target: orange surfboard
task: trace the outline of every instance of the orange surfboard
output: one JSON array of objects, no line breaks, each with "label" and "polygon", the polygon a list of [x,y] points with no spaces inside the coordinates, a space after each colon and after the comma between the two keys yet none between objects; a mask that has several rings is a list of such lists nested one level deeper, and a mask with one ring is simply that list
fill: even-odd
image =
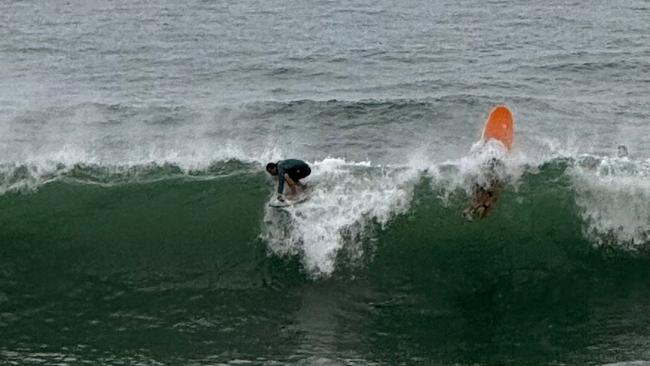
[{"label": "orange surfboard", "polygon": [[504,105],[499,105],[492,110],[485,124],[482,137],[483,141],[486,141],[490,139],[494,139],[502,142],[509,152],[511,150],[512,146],[514,130],[514,120],[511,111]]}]

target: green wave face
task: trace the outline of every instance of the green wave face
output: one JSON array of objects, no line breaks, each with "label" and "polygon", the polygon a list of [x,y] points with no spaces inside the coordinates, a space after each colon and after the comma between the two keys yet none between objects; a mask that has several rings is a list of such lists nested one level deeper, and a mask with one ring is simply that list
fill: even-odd
[{"label": "green wave face", "polygon": [[[114,169],[78,167],[60,172],[52,181],[32,190],[9,191],[0,197],[0,316],[4,360],[20,360],[38,353],[47,361],[56,362],[56,349],[81,345],[70,352],[78,358],[98,362],[172,362],[191,359],[200,364],[258,357],[283,363],[317,353],[325,359],[354,364],[392,364],[434,360],[441,364],[496,364],[506,360],[513,364],[577,363],[614,360],[607,347],[622,347],[629,357],[642,359],[650,337],[647,333],[648,313],[634,310],[650,295],[648,257],[641,244],[631,251],[614,231],[604,230],[596,240],[591,231],[582,189],[566,162],[558,161],[527,171],[506,188],[494,213],[485,219],[469,223],[460,215],[469,198],[463,186],[451,184],[442,176],[367,166],[327,163],[315,164],[313,203],[332,204],[325,196],[358,192],[361,200],[335,201],[358,209],[321,212],[313,219],[302,209],[279,211],[266,207],[272,190],[270,179],[255,166],[234,162],[218,164],[199,172],[183,171],[172,166]],[[108,347],[116,349],[109,361],[102,356]],[[327,230],[342,222],[335,237]],[[386,200],[385,192],[402,198]],[[331,262],[332,272],[322,271]],[[38,344],[50,345],[39,351]]]},{"label": "green wave face", "polygon": [[59,181],[40,187],[37,192],[25,194],[17,193],[2,196],[2,240],[5,253],[3,259],[16,267],[25,267],[32,275],[43,274],[46,278],[53,272],[78,272],[102,276],[111,275],[124,276],[128,281],[149,280],[159,276],[164,277],[189,279],[195,276],[203,276],[245,262],[253,266],[259,253],[256,242],[263,201],[268,192],[265,182],[258,176],[236,176],[207,181],[178,178],[148,183],[137,183],[109,186]]}]

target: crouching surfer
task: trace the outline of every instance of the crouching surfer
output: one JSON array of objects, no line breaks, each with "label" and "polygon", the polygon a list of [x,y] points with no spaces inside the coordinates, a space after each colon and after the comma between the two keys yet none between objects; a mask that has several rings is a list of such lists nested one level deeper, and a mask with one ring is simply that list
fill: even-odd
[{"label": "crouching surfer", "polygon": [[300,180],[310,175],[311,170],[308,164],[301,160],[297,159],[287,159],[273,163],[271,162],[266,165],[266,171],[273,176],[277,178],[278,182],[277,191],[277,200],[284,203],[284,198],[283,194],[284,190],[284,183],[286,182],[294,195],[303,190],[305,186]]}]

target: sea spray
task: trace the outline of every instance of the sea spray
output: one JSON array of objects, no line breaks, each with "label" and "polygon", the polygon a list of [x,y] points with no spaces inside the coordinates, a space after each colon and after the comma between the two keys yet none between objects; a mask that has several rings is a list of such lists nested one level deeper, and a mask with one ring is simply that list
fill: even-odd
[{"label": "sea spray", "polygon": [[582,208],[585,225],[584,229],[585,235],[598,245],[606,245],[623,246],[634,250],[644,247],[650,240],[650,161],[634,161],[626,157],[618,158],[599,158],[588,155],[582,155],[570,172],[573,178],[577,204]]},{"label": "sea spray", "polygon": [[[346,244],[354,245],[355,243],[346,243],[346,237],[358,238],[369,223],[374,222],[384,225],[394,216],[408,209],[412,197],[414,181],[418,176],[417,171],[405,168],[374,167],[368,162],[351,163],[341,159],[329,158],[312,164],[312,175],[305,180],[309,184],[314,186],[307,201],[279,210],[268,206],[265,210],[263,236],[272,251],[279,254],[300,254],[308,272],[315,277],[330,275],[335,269],[335,260],[337,252]],[[357,244],[352,251],[361,256],[362,247]]]}]

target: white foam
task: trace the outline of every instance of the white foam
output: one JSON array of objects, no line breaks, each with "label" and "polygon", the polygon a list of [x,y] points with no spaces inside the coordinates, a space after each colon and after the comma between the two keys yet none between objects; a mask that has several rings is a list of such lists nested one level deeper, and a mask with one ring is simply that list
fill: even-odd
[{"label": "white foam", "polygon": [[[469,154],[458,159],[446,161],[437,166],[433,166],[427,169],[429,175],[432,179],[432,184],[434,189],[444,188],[445,192],[445,199],[452,192],[458,189],[465,190],[467,194],[472,194],[472,188],[475,184],[486,186],[495,178],[500,182],[516,183],[530,162],[522,152],[508,152],[503,144],[495,140],[485,142],[479,141],[472,146]],[[503,164],[496,164],[493,169],[486,169],[493,158]]]},{"label": "white foam", "polygon": [[73,144],[65,143],[57,147],[47,145],[25,154],[14,152],[0,160],[0,195],[17,190],[34,190],[43,185],[62,176],[77,165],[103,167],[118,172],[123,171],[132,167],[158,165],[174,165],[186,172],[206,170],[213,162],[233,160],[261,165],[269,161],[278,161],[283,152],[269,140],[266,144],[244,145],[237,141],[229,140],[220,143],[215,147],[213,142],[199,139],[196,143],[188,146],[175,142],[164,141],[130,146],[126,151],[104,150],[100,152],[93,150],[90,144],[77,143]]},{"label": "white foam", "polygon": [[583,155],[578,160],[571,172],[577,196],[577,203],[582,210],[582,214],[586,223],[585,234],[590,240],[598,245],[611,244],[630,249],[638,249],[650,241],[650,160],[644,161],[635,161],[628,158],[612,158]]},{"label": "white foam", "polygon": [[312,175],[305,180],[314,186],[307,201],[282,211],[267,207],[265,214],[265,222],[263,236],[269,244],[269,248],[275,253],[282,254],[301,255],[306,269],[315,277],[330,275],[335,269],[336,255],[344,245],[353,245],[352,255],[362,255],[362,249],[358,239],[362,236],[367,225],[374,221],[384,226],[392,217],[408,209],[413,193],[414,181],[418,176],[417,170],[404,168],[373,166],[369,162],[349,163],[342,159],[328,158],[312,164]]},{"label": "white foam", "polygon": [[11,191],[31,191],[46,183],[56,179],[67,169],[58,164],[40,165],[29,165],[7,164],[2,164],[0,167],[0,195],[4,194]]},{"label": "white foam", "polygon": [[[292,151],[282,151],[273,137],[257,133],[258,127],[244,123],[239,126],[234,122],[228,110],[216,110],[191,109],[183,107],[169,108],[159,106],[115,105],[87,102],[81,102],[65,105],[32,105],[8,115],[9,120],[0,122],[0,164],[6,177],[12,177],[11,167],[29,167],[30,177],[23,182],[0,182],[0,193],[15,189],[36,188],[61,171],[61,166],[94,165],[105,167],[130,167],[144,165],[164,165],[171,164],[185,170],[200,170],[208,168],[213,162],[234,159],[244,162],[261,164],[277,159]],[[185,123],[177,123],[176,119]]]}]

